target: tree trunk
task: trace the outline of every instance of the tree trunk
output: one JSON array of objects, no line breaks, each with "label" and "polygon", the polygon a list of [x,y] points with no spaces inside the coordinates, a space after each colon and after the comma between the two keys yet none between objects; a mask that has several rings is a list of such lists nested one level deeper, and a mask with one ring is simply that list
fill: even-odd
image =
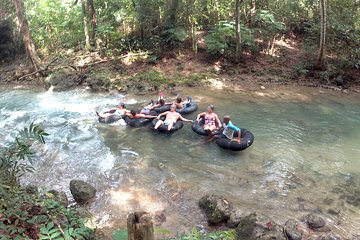
[{"label": "tree trunk", "polygon": [[153,240],[155,239],[154,234],[154,229],[152,219],[149,213],[143,212],[133,212],[135,213],[130,213],[127,217],[127,218],[128,240]]},{"label": "tree trunk", "polygon": [[29,29],[28,22],[25,16],[25,12],[23,0],[13,0],[13,2],[15,6],[16,12],[20,27],[20,32],[22,36],[26,51],[27,54],[36,72],[38,70],[38,66],[41,62],[41,61],[36,52],[35,46],[31,37],[31,35]]},{"label": "tree trunk", "polygon": [[235,20],[236,24],[235,28],[236,36],[236,61],[240,61],[239,60],[241,56],[242,51],[241,44],[241,35],[240,18],[240,6],[243,0],[236,0],[235,7]]},{"label": "tree trunk", "polygon": [[250,28],[252,28],[254,24],[254,20],[256,12],[257,7],[256,2],[255,0],[251,0],[251,5],[250,12],[249,16],[250,15],[248,24]]},{"label": "tree trunk", "polygon": [[86,5],[85,0],[81,0],[82,9],[83,17],[84,31],[85,37],[86,49],[90,49],[90,39],[88,30],[86,9]]},{"label": "tree trunk", "polygon": [[320,0],[320,6],[321,22],[320,24],[321,28],[320,33],[320,46],[316,62],[315,67],[315,68],[319,70],[323,70],[324,68],[325,55],[326,41],[326,0]]},{"label": "tree trunk", "polygon": [[167,25],[167,27],[175,28],[176,27],[177,13],[179,5],[179,0],[172,0],[170,7],[169,14],[169,21]]},{"label": "tree trunk", "polygon": [[92,30],[92,34],[94,46],[95,49],[97,49],[99,44],[97,33],[97,22],[96,17],[95,10],[93,2],[93,0],[88,0],[89,15],[90,17]]}]

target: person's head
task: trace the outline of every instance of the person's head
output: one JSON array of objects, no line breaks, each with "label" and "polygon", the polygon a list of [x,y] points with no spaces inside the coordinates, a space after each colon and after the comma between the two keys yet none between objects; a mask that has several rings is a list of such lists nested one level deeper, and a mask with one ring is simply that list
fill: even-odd
[{"label": "person's head", "polygon": [[181,97],[178,97],[176,100],[177,103],[181,103],[182,101]]},{"label": "person's head", "polygon": [[135,116],[136,115],[136,111],[133,109],[130,111],[131,115]]},{"label": "person's head", "polygon": [[120,103],[119,106],[119,108],[124,109],[126,108],[125,103]]},{"label": "person's head", "polygon": [[159,103],[162,107],[165,103],[165,100],[164,99],[160,99],[159,102]]},{"label": "person's head", "polygon": [[192,98],[190,96],[186,96],[188,97],[186,98],[188,101],[192,101]]},{"label": "person's head", "polygon": [[176,105],[174,104],[173,103],[170,107],[170,111],[175,111],[176,109]]},{"label": "person's head", "polygon": [[214,106],[213,105],[209,105],[208,107],[208,111],[209,111],[213,112],[214,110]]},{"label": "person's head", "polygon": [[226,115],[223,117],[223,122],[226,124],[228,124],[231,119],[230,116]]}]

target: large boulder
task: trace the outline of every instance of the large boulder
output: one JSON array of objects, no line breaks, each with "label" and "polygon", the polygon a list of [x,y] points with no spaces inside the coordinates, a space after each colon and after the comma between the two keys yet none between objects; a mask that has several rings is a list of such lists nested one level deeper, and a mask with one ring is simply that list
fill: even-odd
[{"label": "large boulder", "polygon": [[218,224],[224,222],[225,222],[229,219],[231,215],[234,210],[231,202],[223,197],[222,196],[214,195],[206,195],[199,200],[199,205],[200,207],[204,212],[207,218],[208,223],[211,224]]},{"label": "large boulder", "polygon": [[81,180],[71,180],[70,185],[70,190],[76,202],[80,204],[83,204],[87,202],[91,199],[96,195],[96,190],[93,186],[88,183]]}]

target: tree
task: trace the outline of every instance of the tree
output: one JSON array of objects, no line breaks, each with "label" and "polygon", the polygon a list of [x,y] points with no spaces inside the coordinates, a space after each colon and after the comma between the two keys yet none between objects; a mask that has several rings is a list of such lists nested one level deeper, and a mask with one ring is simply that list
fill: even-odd
[{"label": "tree", "polygon": [[87,22],[86,5],[85,0],[81,0],[81,2],[83,18],[84,29],[85,39],[86,48],[89,49],[90,49],[90,40],[87,24],[88,24]]},{"label": "tree", "polygon": [[25,16],[25,12],[23,0],[13,0],[13,2],[15,6],[17,16],[20,27],[20,32],[22,36],[26,51],[27,54],[33,66],[36,71],[38,70],[38,65],[39,65],[41,61],[36,52],[35,46],[32,39],[29,29],[28,21],[27,20]]},{"label": "tree", "polygon": [[241,37],[240,20],[240,6],[243,1],[244,0],[236,0],[235,7],[235,14],[236,22],[235,20],[236,26],[235,24],[236,42],[236,61],[238,61],[240,59],[242,50],[241,49]]},{"label": "tree", "polygon": [[325,44],[326,36],[326,0],[320,0],[320,14],[321,18],[320,25],[320,45],[318,54],[315,66],[316,69],[320,70],[324,69],[325,52],[326,42]]},{"label": "tree", "polygon": [[88,0],[88,5],[89,13],[91,24],[92,30],[92,34],[94,46],[95,49],[98,48],[99,42],[97,35],[97,21],[95,11],[93,0]]}]

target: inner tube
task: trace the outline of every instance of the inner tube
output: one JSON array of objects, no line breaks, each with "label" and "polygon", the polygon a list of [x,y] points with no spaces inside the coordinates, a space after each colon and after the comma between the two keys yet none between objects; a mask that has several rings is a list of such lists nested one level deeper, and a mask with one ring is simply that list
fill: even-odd
[{"label": "inner tube", "polygon": [[168,104],[167,104],[163,105],[163,106],[152,109],[154,111],[159,114],[160,113],[162,113],[170,110],[170,105]]},{"label": "inner tube", "polygon": [[[149,124],[152,120],[151,118],[139,118],[133,119],[127,116],[124,119],[127,124],[132,127],[136,128],[145,126]],[[149,115],[156,116],[157,114],[156,112],[152,111],[151,111]]]},{"label": "inner tube", "polygon": [[216,144],[220,147],[224,149],[228,149],[234,151],[241,151],[251,146],[254,141],[254,135],[249,131],[243,128],[241,128],[241,140],[240,144],[236,141],[232,141],[229,139],[225,137],[221,138],[219,138],[216,140]]},{"label": "inner tube", "polygon": [[[173,126],[170,130],[169,132],[168,127],[168,126],[164,124],[161,125],[157,130],[157,131],[161,132],[172,133],[176,131],[177,131],[183,127],[183,122],[182,120],[178,120]],[[151,123],[152,128],[154,128],[156,124],[159,120],[160,119],[154,118]],[[165,121],[165,117],[161,117],[161,120]]]},{"label": "inner tube", "polygon": [[204,120],[203,119],[199,119],[201,120],[197,122],[198,121],[193,122],[191,126],[193,131],[198,134],[205,136],[207,136],[209,135],[205,132],[203,127],[202,127],[204,123]]},{"label": "inner tube", "polygon": [[[204,131],[203,125],[204,123],[204,119],[202,118],[197,122],[193,122],[191,126],[193,131],[198,134],[201,135],[205,136],[209,136],[209,134]],[[221,131],[219,130],[218,130],[214,131],[214,133],[215,135],[221,133]]]},{"label": "inner tube", "polygon": [[198,109],[198,105],[196,103],[192,102],[190,106],[180,109],[176,109],[177,112],[181,114],[186,114],[184,115],[189,114],[194,112]]},{"label": "inner tube", "polygon": [[102,123],[108,124],[113,123],[121,119],[123,119],[127,116],[125,115],[120,115],[115,114],[105,117],[98,117],[99,122]]}]

